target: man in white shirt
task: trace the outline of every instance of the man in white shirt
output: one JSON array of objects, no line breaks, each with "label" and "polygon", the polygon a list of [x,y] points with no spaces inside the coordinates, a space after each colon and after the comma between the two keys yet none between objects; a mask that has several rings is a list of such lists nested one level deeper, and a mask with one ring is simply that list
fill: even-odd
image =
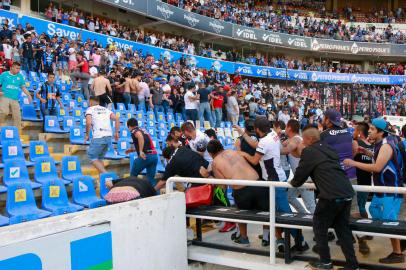
[{"label": "man in white shirt", "polygon": [[[280,157],[281,147],[278,135],[276,133],[271,127],[271,123],[264,117],[257,117],[254,123],[255,132],[260,139],[259,139],[254,157],[244,152],[238,152],[253,165],[260,164],[262,171],[263,180],[268,181],[287,181],[286,175],[281,165]],[[282,188],[275,188],[275,206],[277,212],[288,213],[292,213],[288,202],[286,189]],[[282,231],[277,229],[277,243],[278,249],[283,247]],[[269,246],[269,230],[264,230],[262,246]],[[306,243],[302,244],[302,239],[294,239],[301,241],[296,244],[296,249],[308,248]]]},{"label": "man in white shirt", "polygon": [[207,160],[210,164],[212,162],[212,158],[208,152],[207,151],[207,145],[210,140],[210,139],[206,134],[195,128],[195,126],[190,122],[186,122],[182,124],[181,129],[182,132],[188,140],[188,144],[191,149],[196,152],[202,155],[206,161]]},{"label": "man in white shirt", "polygon": [[228,97],[226,106],[228,115],[228,119],[233,125],[237,125],[238,124],[239,112],[239,108],[238,104],[236,91],[232,91],[230,96]]},{"label": "man in white shirt", "polygon": [[196,88],[194,83],[190,83],[188,84],[187,85],[187,91],[184,97],[185,106],[186,120],[192,120],[195,124],[198,119],[198,109],[200,96],[195,93]]},{"label": "man in white shirt", "polygon": [[279,114],[278,120],[284,122],[285,126],[287,124],[290,119],[290,116],[288,112],[288,108],[286,107],[285,107],[280,115]]},{"label": "man in white shirt", "polygon": [[103,162],[104,157],[112,140],[112,136],[113,134],[111,125],[110,120],[115,121],[115,139],[118,140],[119,136],[120,121],[116,117],[114,113],[106,108],[99,105],[99,98],[92,95],[89,99],[89,107],[86,111],[86,131],[85,142],[89,140],[90,129],[92,129],[92,139],[89,146],[87,154],[93,165],[100,173],[106,172]]},{"label": "man in white shirt", "polygon": [[89,93],[90,91],[91,95],[95,95],[91,86],[95,78],[98,77],[98,70],[96,66],[94,66],[94,64],[93,60],[89,60],[88,62],[89,64],[89,68],[90,78],[88,83]]}]

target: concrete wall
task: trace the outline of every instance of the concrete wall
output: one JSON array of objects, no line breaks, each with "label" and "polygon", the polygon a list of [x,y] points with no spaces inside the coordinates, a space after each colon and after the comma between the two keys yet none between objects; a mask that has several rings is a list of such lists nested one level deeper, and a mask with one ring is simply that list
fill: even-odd
[{"label": "concrete wall", "polygon": [[[183,193],[173,193],[165,195],[123,203],[61,216],[44,219],[0,228],[0,250],[13,249],[13,245],[20,245],[31,240],[85,227],[93,224],[110,223],[113,251],[113,266],[115,270],[138,269],[142,270],[169,269],[187,269],[187,257],[185,211],[185,201]],[[69,254],[55,254],[53,249],[49,249],[47,256],[69,256]],[[10,258],[0,253],[0,261]]]}]

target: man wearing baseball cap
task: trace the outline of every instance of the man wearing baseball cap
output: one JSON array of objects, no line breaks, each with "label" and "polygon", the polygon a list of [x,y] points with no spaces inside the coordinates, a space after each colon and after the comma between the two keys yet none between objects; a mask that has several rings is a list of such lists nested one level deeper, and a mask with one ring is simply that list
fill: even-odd
[{"label": "man wearing baseball cap", "polygon": [[[357,162],[351,159],[344,159],[344,165],[354,167],[365,171],[372,172],[373,178],[374,186],[382,186],[403,187],[403,181],[400,168],[397,159],[396,145],[390,135],[388,128],[388,123],[383,119],[377,118],[373,120],[369,130],[369,138],[375,142],[373,158],[375,162],[371,164]],[[397,222],[398,219],[403,200],[402,194],[389,194],[375,193],[371,202],[369,210],[373,219]],[[400,240],[396,239],[391,239],[391,241],[393,252],[386,257],[379,259],[380,263],[388,264],[401,263],[405,262],[405,257],[401,249]]]},{"label": "man wearing baseball cap", "polygon": [[346,174],[350,180],[356,178],[356,172],[354,168],[349,167],[345,167],[342,163],[344,159],[349,158],[353,159],[353,141],[352,136],[347,129],[342,128],[341,114],[337,111],[333,109],[329,109],[325,111],[324,116],[322,123],[324,130],[321,134],[321,141],[329,145],[334,148],[339,157],[340,163]]}]

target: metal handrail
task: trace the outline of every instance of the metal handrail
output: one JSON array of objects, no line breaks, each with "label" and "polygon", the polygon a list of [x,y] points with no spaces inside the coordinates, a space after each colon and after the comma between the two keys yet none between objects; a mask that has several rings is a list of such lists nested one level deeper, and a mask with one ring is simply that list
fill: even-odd
[{"label": "metal handrail", "polygon": [[[201,184],[205,184],[228,185],[268,187],[269,189],[269,200],[270,205],[269,212],[270,217],[269,224],[269,239],[270,243],[275,243],[275,218],[276,214],[275,205],[275,188],[294,188],[288,182],[270,181],[237,180],[224,179],[204,178],[171,177],[166,182],[166,193],[173,192],[173,183],[177,182]],[[353,185],[353,190],[360,192],[368,192],[387,193],[406,194],[406,187],[396,187],[374,186]],[[270,244],[270,264],[276,264],[276,248],[274,244]],[[306,183],[299,188],[310,189],[317,189],[314,183]]]}]

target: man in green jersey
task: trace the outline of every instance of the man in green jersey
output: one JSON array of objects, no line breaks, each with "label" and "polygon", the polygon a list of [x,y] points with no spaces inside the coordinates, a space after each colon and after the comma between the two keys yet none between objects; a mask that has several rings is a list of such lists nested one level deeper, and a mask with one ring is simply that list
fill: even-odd
[{"label": "man in green jersey", "polygon": [[18,62],[14,62],[11,67],[9,71],[3,72],[0,76],[0,83],[1,87],[0,94],[0,126],[6,125],[6,119],[7,115],[11,112],[14,126],[18,128],[21,134],[21,114],[19,100],[20,95],[22,90],[26,94],[31,104],[32,98],[25,86],[25,81],[23,77],[20,73],[20,65]]}]

